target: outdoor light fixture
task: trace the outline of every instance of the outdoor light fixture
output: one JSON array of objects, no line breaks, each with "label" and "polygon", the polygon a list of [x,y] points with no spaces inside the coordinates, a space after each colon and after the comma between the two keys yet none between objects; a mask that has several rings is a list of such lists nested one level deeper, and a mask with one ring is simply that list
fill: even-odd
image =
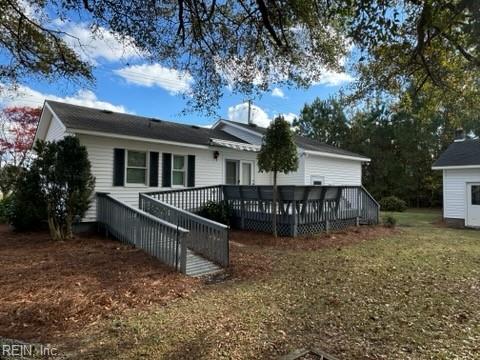
[{"label": "outdoor light fixture", "polygon": [[217,160],[219,156],[219,152],[220,151],[216,150],[213,152],[213,156],[215,160]]}]

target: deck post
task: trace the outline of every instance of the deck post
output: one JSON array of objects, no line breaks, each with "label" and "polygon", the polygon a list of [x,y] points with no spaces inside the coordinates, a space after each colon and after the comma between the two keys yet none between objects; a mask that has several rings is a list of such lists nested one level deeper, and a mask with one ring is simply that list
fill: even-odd
[{"label": "deck post", "polygon": [[242,187],[239,187],[240,199],[241,197],[240,203],[241,221],[241,229],[244,230],[245,228],[245,212],[244,195],[242,189]]},{"label": "deck post", "polygon": [[299,213],[297,209],[297,202],[298,201],[294,200],[292,202],[292,215],[290,218],[290,232],[292,237],[296,237],[298,234],[298,217]]},{"label": "deck post", "polygon": [[327,234],[330,232],[330,222],[328,218],[326,220],[325,226],[325,230]]},{"label": "deck post", "polygon": [[186,238],[188,234],[186,233],[182,233],[178,232],[178,240],[180,243],[180,271],[184,274],[186,274],[187,268],[187,240]]}]

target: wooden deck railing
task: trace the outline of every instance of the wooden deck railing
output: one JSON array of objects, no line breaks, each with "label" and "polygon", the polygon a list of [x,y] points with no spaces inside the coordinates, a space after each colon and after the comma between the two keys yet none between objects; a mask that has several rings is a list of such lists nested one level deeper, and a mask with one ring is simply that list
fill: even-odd
[{"label": "wooden deck railing", "polygon": [[141,249],[168,265],[186,274],[187,248],[187,236],[189,232],[184,228],[170,223],[141,210],[132,207],[104,193],[97,193],[97,220],[102,228],[117,239]]},{"label": "wooden deck railing", "polygon": [[[289,236],[341,229],[352,225],[365,224],[378,224],[379,218],[379,205],[371,195],[361,186],[278,186],[277,221],[277,227],[279,234]],[[218,185],[204,187],[169,190],[158,192],[147,193],[147,195],[178,208],[193,212],[197,212],[209,201],[219,202],[226,201],[232,209],[232,224],[237,228],[271,232],[272,201],[273,187],[269,185],[258,186]]]},{"label": "wooden deck railing", "polygon": [[[379,205],[362,186],[278,186],[277,227],[279,234],[287,236],[294,236],[325,231],[343,229],[351,225],[366,224],[378,224]],[[233,211],[233,222],[238,228],[271,232],[273,186],[245,186],[223,185],[224,200],[228,202]]]},{"label": "wooden deck railing", "polygon": [[[188,248],[210,260],[217,263],[222,266],[228,266],[229,262],[229,252],[228,233],[229,227],[223,224],[204,218],[193,213],[157,199],[148,194],[139,194],[139,208],[146,212],[155,216],[168,222],[189,230],[186,239],[187,248]],[[200,199],[204,202],[209,201],[213,201],[203,189],[200,191],[192,191],[193,196],[171,197],[177,205],[180,203],[188,208],[198,208],[203,204]],[[202,196],[197,196],[202,193]],[[215,189],[215,187],[210,188]]]},{"label": "wooden deck railing", "polygon": [[193,212],[198,212],[207,202],[212,201],[217,203],[221,201],[223,196],[222,189],[222,185],[214,185],[216,186],[211,186],[188,188],[177,189],[154,192],[149,192],[144,194],[180,209],[187,210]]}]

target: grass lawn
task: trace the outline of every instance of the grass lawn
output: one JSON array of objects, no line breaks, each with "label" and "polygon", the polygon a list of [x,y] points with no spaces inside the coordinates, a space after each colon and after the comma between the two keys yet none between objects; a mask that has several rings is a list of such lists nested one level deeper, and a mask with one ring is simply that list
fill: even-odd
[{"label": "grass lawn", "polygon": [[252,273],[215,284],[203,286],[200,290],[162,306],[153,305],[147,309],[129,312],[114,319],[103,320],[70,338],[64,345],[70,348],[73,358],[110,359],[160,359],[275,358],[298,348],[314,346],[341,359],[480,359],[480,231],[447,229],[438,222],[441,213],[433,211],[411,211],[395,215],[399,220],[398,231],[380,233],[368,240],[363,232],[348,234],[353,243],[344,242],[346,234],[328,237],[327,246],[315,246],[322,238],[307,238],[308,247],[289,247],[283,242],[271,245],[261,245],[236,234],[232,237],[245,246],[232,245],[232,256],[241,256],[250,266]]}]

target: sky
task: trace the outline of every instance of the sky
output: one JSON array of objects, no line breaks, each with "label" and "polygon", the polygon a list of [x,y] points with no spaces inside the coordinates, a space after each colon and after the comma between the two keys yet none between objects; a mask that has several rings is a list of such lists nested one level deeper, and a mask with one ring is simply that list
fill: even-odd
[{"label": "sky", "polygon": [[[217,112],[218,117],[212,116],[208,117],[198,113],[182,114],[187,101],[183,96],[189,90],[194,79],[187,73],[181,73],[158,64],[147,62],[133,45],[126,46],[118,42],[112,34],[101,28],[95,37],[85,23],[80,21],[57,21],[57,25],[80,40],[81,48],[74,38],[64,37],[68,44],[76,50],[80,57],[92,64],[95,81],[92,85],[82,85],[60,80],[53,82],[25,78],[15,91],[7,89],[0,83],[0,106],[41,106],[46,98],[75,104],[173,121],[204,126],[212,125],[219,117],[242,122],[246,122],[248,114],[247,97],[232,93],[226,87]],[[297,116],[305,103],[310,103],[317,97],[325,99],[339,91],[343,87],[354,79],[347,73],[326,72],[319,83],[307,89],[300,89],[280,87],[274,87],[259,98],[253,99],[252,120],[261,126],[266,126],[275,115],[283,114],[288,121]]]}]

